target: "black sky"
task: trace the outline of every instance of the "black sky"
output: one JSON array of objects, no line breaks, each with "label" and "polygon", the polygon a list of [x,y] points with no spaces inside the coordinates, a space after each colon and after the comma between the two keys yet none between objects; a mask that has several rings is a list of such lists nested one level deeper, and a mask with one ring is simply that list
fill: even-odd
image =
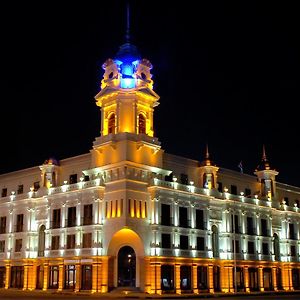
[{"label": "black sky", "polygon": [[[131,36],[142,55],[153,63],[154,90],[160,95],[160,104],[155,111],[155,134],[160,140],[166,152],[202,160],[206,142],[208,142],[211,155],[217,165],[239,171],[238,164],[242,160],[245,172],[251,174],[260,161],[264,143],[271,165],[279,172],[278,181],[300,186],[299,130],[300,126],[298,103],[299,98],[299,21],[297,1],[187,1],[176,4],[172,1],[129,1],[131,8]],[[0,173],[8,172],[38,165],[51,156],[61,159],[85,153],[91,149],[94,138],[99,135],[100,121],[99,109],[95,104],[94,96],[98,93],[103,72],[101,66],[107,58],[113,58],[124,39],[126,19],[126,1],[90,1],[74,1],[64,5],[50,2],[2,5],[0,14],[1,36],[1,119],[1,150]]]}]

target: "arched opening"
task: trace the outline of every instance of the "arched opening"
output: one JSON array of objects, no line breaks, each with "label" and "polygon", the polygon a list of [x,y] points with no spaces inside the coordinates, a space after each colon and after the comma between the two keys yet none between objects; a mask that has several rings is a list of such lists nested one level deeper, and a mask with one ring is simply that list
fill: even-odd
[{"label": "arched opening", "polygon": [[44,256],[45,246],[45,225],[42,225],[39,230],[38,248],[38,255],[39,257],[43,257]]},{"label": "arched opening", "polygon": [[135,287],[136,279],[136,256],[134,250],[129,246],[124,246],[119,250],[118,255],[118,286],[120,286],[125,287],[123,286]]},{"label": "arched opening", "polygon": [[139,114],[138,119],[138,133],[141,133],[145,134],[146,132],[146,120],[143,114]]},{"label": "arched opening", "polygon": [[273,253],[274,251],[275,260],[278,261],[280,260],[280,245],[279,238],[277,233],[274,233],[273,238]]},{"label": "arched opening", "polygon": [[212,228],[212,247],[213,257],[215,258],[219,257],[219,242],[218,229],[216,225],[213,225]]},{"label": "arched opening", "polygon": [[115,114],[113,113],[109,116],[108,121],[108,134],[113,133],[115,133]]}]

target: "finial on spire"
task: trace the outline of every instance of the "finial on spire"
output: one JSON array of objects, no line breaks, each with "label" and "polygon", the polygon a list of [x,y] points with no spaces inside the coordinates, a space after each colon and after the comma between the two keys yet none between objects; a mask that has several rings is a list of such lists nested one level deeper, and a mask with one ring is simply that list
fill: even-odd
[{"label": "finial on spire", "polygon": [[127,3],[127,16],[126,29],[125,42],[128,43],[130,42],[130,10],[129,3]]},{"label": "finial on spire", "polygon": [[208,143],[206,143],[206,148],[205,159],[208,160],[209,160],[209,156]]},{"label": "finial on spire", "polygon": [[263,143],[263,147],[262,160],[264,161],[268,160],[267,159],[265,148],[265,146]]}]

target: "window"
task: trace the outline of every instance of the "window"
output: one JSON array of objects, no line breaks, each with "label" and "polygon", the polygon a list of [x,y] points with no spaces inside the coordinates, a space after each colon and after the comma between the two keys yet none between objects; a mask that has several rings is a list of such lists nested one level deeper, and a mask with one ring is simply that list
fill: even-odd
[{"label": "window", "polygon": [[165,175],[165,181],[172,182],[173,180],[173,173],[168,174],[170,175]]},{"label": "window", "polygon": [[169,234],[162,234],[161,237],[161,243],[162,247],[161,245],[162,248],[166,248],[170,249],[171,247],[171,235]]},{"label": "window", "polygon": [[266,219],[261,219],[261,232],[262,236],[269,236],[267,221]]},{"label": "window", "polygon": [[295,228],[293,223],[289,223],[289,239],[296,239],[295,232]]},{"label": "window", "polygon": [[289,206],[289,198],[288,197],[284,197],[285,204],[288,206]]},{"label": "window", "polygon": [[41,182],[37,181],[33,183],[34,192],[38,191],[40,187],[40,183]]},{"label": "window", "polygon": [[21,252],[22,246],[22,239],[16,239],[15,242],[15,252]]},{"label": "window", "polygon": [[82,244],[82,248],[91,248],[92,246],[92,233],[83,233]]},{"label": "window", "polygon": [[56,289],[58,288],[59,278],[59,266],[50,266],[49,269],[49,288],[52,289]]},{"label": "window", "polygon": [[18,214],[17,217],[16,232],[22,232],[23,230],[23,216],[25,215],[21,214]]},{"label": "window", "polygon": [[296,256],[296,246],[295,245],[291,245],[290,248],[291,256],[294,257]]},{"label": "window", "polygon": [[138,130],[139,135],[141,133],[145,134],[146,132],[146,120],[143,114],[139,114],[138,119],[138,126],[139,132]]},{"label": "window", "polygon": [[223,191],[223,187],[222,182],[217,182],[218,190],[221,194]]},{"label": "window", "polygon": [[171,209],[170,205],[166,204],[161,204],[161,225],[170,226],[171,224],[171,217],[170,212],[171,214],[170,207]]},{"label": "window", "polygon": [[59,248],[59,244],[60,238],[57,234],[57,236],[52,236],[51,246],[51,250],[58,250]]},{"label": "window", "polygon": [[88,205],[84,205],[84,210],[83,225],[91,225],[92,223],[92,217],[93,205],[91,204],[86,204]]},{"label": "window", "polygon": [[108,123],[108,134],[115,133],[115,114],[113,113],[109,116]]},{"label": "window", "polygon": [[245,188],[245,197],[247,197],[251,196],[251,189],[247,188]]},{"label": "window", "polygon": [[182,235],[180,235],[180,249],[187,250],[188,250],[189,247],[188,242],[188,236]]},{"label": "window", "polygon": [[204,211],[199,209],[196,209],[196,229],[203,229],[201,230],[205,229],[204,218]]},{"label": "window", "polygon": [[215,225],[213,225],[211,229],[212,231],[212,245],[213,257],[219,257],[219,240],[218,227]]},{"label": "window", "polygon": [[39,257],[43,257],[44,256],[45,244],[45,229],[46,229],[45,225],[42,225],[39,230],[38,243],[38,255]]},{"label": "window", "polygon": [[89,175],[84,175],[84,181],[89,181],[90,179]]},{"label": "window", "polygon": [[181,173],[180,176],[180,183],[183,184],[188,185],[189,184],[188,181],[188,175],[187,174]]},{"label": "window", "polygon": [[4,217],[0,217],[0,234],[6,233],[6,216],[2,216]]},{"label": "window", "polygon": [[2,195],[1,193],[2,197],[6,197],[7,195],[7,188],[3,188],[2,191]]},{"label": "window", "polygon": [[255,235],[254,234],[253,218],[252,217],[247,217],[247,234],[251,235]]},{"label": "window", "polygon": [[81,268],[82,272],[81,273],[81,289],[84,290],[91,290],[92,288],[92,265],[82,265]]},{"label": "window", "polygon": [[68,210],[68,223],[67,221],[68,227],[71,227],[76,226],[76,208],[75,206],[73,207],[69,207]]},{"label": "window", "polygon": [[233,185],[231,185],[231,194],[236,195],[237,195],[237,186]]},{"label": "window", "polygon": [[70,184],[74,184],[77,183],[77,174],[71,174],[69,177],[69,182]]},{"label": "window", "polygon": [[265,255],[269,255],[269,244],[267,243],[262,243],[262,254]]},{"label": "window", "polygon": [[5,240],[0,240],[0,253],[4,253],[5,251]]},{"label": "window", "polygon": [[240,233],[239,223],[239,219],[238,215],[231,215],[231,232],[234,233],[232,232],[236,233]]},{"label": "window", "polygon": [[197,250],[202,251],[206,250],[205,249],[205,242],[204,237],[197,237]]},{"label": "window", "polygon": [[250,241],[248,241],[248,254],[254,254],[254,242]]},{"label": "window", "polygon": [[67,249],[74,249],[75,247],[75,234],[71,234],[73,235],[67,235]]},{"label": "window", "polygon": [[22,194],[23,192],[23,184],[19,185],[18,184],[17,194]]},{"label": "window", "polygon": [[187,228],[188,226],[188,212],[187,207],[179,207],[179,226],[182,227]]},{"label": "window", "polygon": [[239,253],[240,251],[240,245],[239,240],[232,240],[232,249],[233,253]]},{"label": "window", "polygon": [[60,228],[60,221],[61,213],[60,211],[62,210],[58,209],[54,209],[53,211],[52,218],[52,228]]}]

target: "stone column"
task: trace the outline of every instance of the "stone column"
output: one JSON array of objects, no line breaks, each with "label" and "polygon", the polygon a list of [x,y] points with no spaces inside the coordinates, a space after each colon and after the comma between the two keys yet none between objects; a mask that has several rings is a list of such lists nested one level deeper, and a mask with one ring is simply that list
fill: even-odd
[{"label": "stone column", "polygon": [[249,273],[248,266],[245,266],[244,269],[244,280],[245,290],[248,294],[250,292],[249,281]]},{"label": "stone column", "polygon": [[64,264],[59,264],[59,280],[58,291],[62,291],[64,286]]},{"label": "stone column", "polygon": [[102,269],[101,288],[101,292],[104,293],[108,292],[108,257],[106,256],[107,257],[102,257]]},{"label": "stone column", "polygon": [[213,265],[209,265],[208,268],[208,277],[209,289],[209,293],[214,293],[214,289],[213,274]]},{"label": "stone column", "polygon": [[194,264],[192,266],[192,284],[193,292],[194,294],[198,294],[199,293],[198,286],[198,277],[197,266],[198,265]]},{"label": "stone column", "polygon": [[48,263],[44,263],[43,268],[44,266],[43,282],[43,291],[46,291],[48,287],[49,273],[49,267]]},{"label": "stone column", "polygon": [[27,262],[25,266],[24,264],[24,271],[23,286],[23,290],[26,290],[28,287],[28,276],[29,276],[28,272],[29,266],[28,267]]},{"label": "stone column", "polygon": [[100,261],[94,261],[92,265],[92,291],[95,292],[100,292],[101,290],[101,265]]},{"label": "stone column", "polygon": [[7,264],[6,266],[6,270],[5,285],[5,289],[8,289],[10,284],[11,269],[11,265]]},{"label": "stone column", "polygon": [[176,263],[175,266],[175,288],[176,294],[181,294],[180,279],[180,264]]},{"label": "stone column", "polygon": [[277,279],[276,272],[277,268],[276,267],[272,267],[272,277],[273,287],[274,291],[277,291],[278,290],[277,283]]},{"label": "stone column", "polygon": [[80,263],[77,263],[75,267],[76,269],[76,279],[75,288],[75,292],[79,292],[80,291],[81,279],[81,267]]},{"label": "stone column", "polygon": [[259,289],[262,293],[264,291],[264,287],[263,276],[263,268],[261,265],[258,269],[258,275],[259,279],[258,277],[259,285]]}]

